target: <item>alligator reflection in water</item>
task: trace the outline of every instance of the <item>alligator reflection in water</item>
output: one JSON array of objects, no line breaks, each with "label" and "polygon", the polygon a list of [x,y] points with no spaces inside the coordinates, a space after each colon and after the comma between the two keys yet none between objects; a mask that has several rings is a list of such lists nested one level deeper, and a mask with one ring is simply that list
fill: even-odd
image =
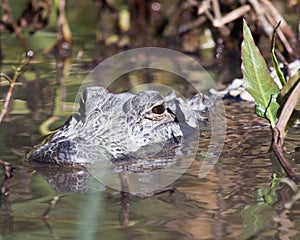
[{"label": "alligator reflection in water", "polygon": [[105,190],[105,186],[95,179],[91,174],[85,167],[80,165],[70,166],[65,166],[51,165],[43,163],[34,163],[34,169],[45,178],[54,190],[58,192],[65,193],[84,193],[89,192],[100,191]]},{"label": "alligator reflection in water", "polygon": [[[175,165],[177,169],[180,165],[184,166],[183,170],[188,168],[181,162],[185,160],[179,155],[176,155],[176,149],[172,149],[175,151],[170,151],[164,156],[148,159],[138,160],[134,162],[127,162],[123,161],[115,162],[110,165],[110,169],[106,169],[102,166],[95,166],[95,164],[85,165],[66,165],[62,166],[56,165],[51,165],[43,163],[33,163],[35,170],[47,180],[50,185],[55,191],[63,193],[89,193],[97,191],[105,191],[107,186],[98,180],[99,176],[98,172],[105,173],[110,182],[110,187],[112,184],[111,180],[116,182],[114,186],[120,185],[121,195],[122,196],[120,204],[121,210],[119,214],[120,224],[123,226],[128,226],[130,219],[130,204],[129,193],[133,193],[132,189],[139,190],[136,194],[140,197],[147,197],[155,195],[164,201],[169,201],[172,193],[172,199],[184,195],[176,190],[175,192],[175,187],[169,186],[169,182],[165,183],[165,188],[160,188],[166,179],[164,172],[167,169],[175,173],[175,179],[180,176],[176,170],[172,169]],[[94,173],[92,174],[91,168],[93,168]]]},{"label": "alligator reflection in water", "polygon": [[[177,179],[189,167],[196,150],[187,152],[187,149],[183,154],[181,147],[176,147],[153,157],[146,157],[142,159],[125,161],[124,160],[109,162],[107,160],[91,164],[58,165],[45,163],[40,163],[34,162],[32,163],[36,171],[44,177],[55,191],[66,193],[83,193],[99,191],[103,191],[108,187],[112,187],[123,192],[129,192],[141,195],[150,195],[157,190],[162,189]],[[191,160],[185,160],[186,156],[190,156]]]}]

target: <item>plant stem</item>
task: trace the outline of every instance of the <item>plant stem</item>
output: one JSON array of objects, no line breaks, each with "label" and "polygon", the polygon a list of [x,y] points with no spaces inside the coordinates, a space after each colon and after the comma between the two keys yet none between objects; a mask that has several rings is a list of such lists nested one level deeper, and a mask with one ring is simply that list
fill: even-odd
[{"label": "plant stem", "polygon": [[292,91],[284,105],[279,117],[278,121],[276,125],[280,133],[279,138],[280,136],[280,144],[282,145],[285,135],[285,130],[287,123],[291,116],[296,106],[297,102],[300,97],[300,81],[298,81],[296,85]]},{"label": "plant stem", "polygon": [[[31,59],[32,55],[31,56],[32,52],[26,54],[25,60],[24,62],[24,58],[21,59],[19,65],[15,71],[13,78],[10,82],[10,86],[7,93],[4,103],[3,108],[0,114],[0,123],[1,123],[8,110],[9,105],[13,92],[14,88],[18,78],[22,71],[24,67],[28,64]],[[1,74],[1,77],[3,77],[7,79],[9,82],[8,78],[9,79],[5,74]]]},{"label": "plant stem", "polygon": [[278,121],[276,125],[272,130],[272,142],[271,149],[275,154],[281,165],[289,178],[295,181],[299,181],[298,180],[295,173],[289,163],[286,159],[283,152],[282,145],[284,140],[285,134],[285,129],[288,121],[295,107],[300,96],[300,81],[298,81],[298,82],[285,103],[280,115]]}]

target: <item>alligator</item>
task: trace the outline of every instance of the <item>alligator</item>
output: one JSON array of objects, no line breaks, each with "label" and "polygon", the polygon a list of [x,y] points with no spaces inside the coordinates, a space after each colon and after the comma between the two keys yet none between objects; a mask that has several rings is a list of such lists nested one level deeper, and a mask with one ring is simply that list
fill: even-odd
[{"label": "alligator", "polygon": [[152,90],[147,90],[140,92],[136,95],[128,92],[119,94],[110,93],[107,89],[98,86],[88,87],[81,94],[78,113],[73,114],[56,133],[46,139],[47,140],[30,153],[28,159],[34,162],[44,163],[65,164],[78,164],[93,163],[98,161],[99,157],[112,161],[117,161],[127,159],[137,159],[156,155],[181,144],[183,140],[196,131],[199,121],[207,121],[206,116],[203,115],[207,109],[207,97],[200,93],[185,101],[173,93],[163,96],[160,92]]}]

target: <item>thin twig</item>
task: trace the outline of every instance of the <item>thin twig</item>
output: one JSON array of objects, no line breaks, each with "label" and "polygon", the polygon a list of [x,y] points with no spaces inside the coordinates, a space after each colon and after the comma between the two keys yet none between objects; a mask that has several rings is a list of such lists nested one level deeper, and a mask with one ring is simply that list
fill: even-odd
[{"label": "thin twig", "polygon": [[[278,36],[278,37],[282,43],[286,50],[289,54],[291,56],[295,56],[294,51],[288,41],[285,35],[280,27],[279,27],[276,32]],[[277,26],[279,22],[276,22],[272,16],[268,13],[265,14],[265,15],[267,19],[272,26],[276,27],[276,24]]]},{"label": "thin twig", "polygon": [[217,0],[212,0],[212,5],[214,13],[215,18],[218,20],[219,20],[223,17],[222,16],[220,8],[219,1]]},{"label": "thin twig", "polygon": [[[286,26],[287,26],[286,22],[276,9],[269,1],[261,0],[260,2],[257,0],[248,0],[251,5],[256,13],[259,20],[262,25],[264,31],[267,36],[271,39],[274,27],[278,24],[279,20],[280,21],[282,22],[282,26],[277,31],[278,36],[280,40],[284,46],[287,52],[292,56],[294,55],[293,50],[287,40],[287,37],[292,38],[291,36],[293,35]],[[283,31],[284,29],[285,33],[284,35]],[[285,26],[284,28],[282,27]]]},{"label": "thin twig", "polygon": [[282,16],[273,4],[268,0],[260,0],[260,2],[264,5],[266,9],[270,14],[274,20],[275,23],[281,22],[280,27],[280,28],[287,39],[289,39],[289,41],[294,42],[296,41],[296,39],[295,35],[290,27],[287,23],[283,16]]},{"label": "thin twig", "polygon": [[195,21],[187,23],[184,28],[180,29],[179,30],[179,34],[182,34],[196,28],[200,26],[207,21],[207,17],[203,15],[201,16],[199,16]]},{"label": "thin twig", "polygon": [[[0,114],[0,124],[8,111],[9,104],[13,93],[14,88],[16,84],[17,80],[23,69],[29,62],[33,56],[31,51],[27,53],[26,54],[26,58],[22,57],[19,63],[19,65],[15,71],[13,78],[12,78],[10,82],[10,86],[7,93],[4,103],[3,108]],[[3,74],[0,76],[3,77],[7,79],[9,79],[9,77],[7,75]]]},{"label": "thin twig", "polygon": [[250,5],[244,5],[230,12],[219,19],[214,19],[213,22],[214,27],[223,27],[224,25],[234,21],[244,15],[249,11],[251,10],[251,9]]},{"label": "thin twig", "polygon": [[261,24],[266,35],[270,37],[271,35],[272,37],[273,29],[273,28],[267,20],[265,16],[265,8],[261,7],[261,6],[258,1],[259,0],[248,0],[248,1],[252,6],[254,10],[257,15],[257,17]]},{"label": "thin twig", "polygon": [[199,4],[197,14],[200,15],[204,13],[205,11],[209,10],[209,9],[211,5],[211,0],[203,0],[205,1],[201,1]]},{"label": "thin twig", "polygon": [[48,207],[45,211],[42,216],[43,219],[46,220],[49,218],[49,214],[50,212],[55,206],[57,202],[61,197],[62,196],[54,196],[50,202],[49,201],[49,205]]},{"label": "thin twig", "polygon": [[3,73],[0,73],[0,79],[3,78],[4,78],[11,83],[12,81],[12,79],[7,75]]}]

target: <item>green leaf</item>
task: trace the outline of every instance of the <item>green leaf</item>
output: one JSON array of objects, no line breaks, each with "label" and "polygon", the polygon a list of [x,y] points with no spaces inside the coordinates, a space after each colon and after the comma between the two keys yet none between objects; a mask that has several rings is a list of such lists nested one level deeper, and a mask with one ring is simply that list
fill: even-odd
[{"label": "green leaf", "polygon": [[276,101],[277,97],[279,93],[279,88],[273,80],[269,72],[266,64],[261,54],[256,46],[252,37],[251,32],[244,19],[243,33],[244,37],[242,44],[242,70],[244,78],[244,82],[246,90],[252,95],[255,100],[256,108],[256,112],[258,116],[268,119],[272,127],[275,127],[277,120],[277,113],[279,105]]},{"label": "green leaf", "polygon": [[275,28],[273,32],[271,43],[271,53],[272,63],[277,75],[279,80],[280,80],[281,85],[284,86],[286,83],[286,81],[282,72],[279,66],[279,64],[275,54],[275,41],[276,31],[278,28],[280,24],[280,21],[277,26]]},{"label": "green leaf", "polygon": [[[289,80],[283,87],[280,94],[282,99],[285,101],[288,97],[293,89],[297,84],[300,79],[300,70],[298,70]],[[299,99],[295,108],[295,110],[300,110],[300,99]]]}]

